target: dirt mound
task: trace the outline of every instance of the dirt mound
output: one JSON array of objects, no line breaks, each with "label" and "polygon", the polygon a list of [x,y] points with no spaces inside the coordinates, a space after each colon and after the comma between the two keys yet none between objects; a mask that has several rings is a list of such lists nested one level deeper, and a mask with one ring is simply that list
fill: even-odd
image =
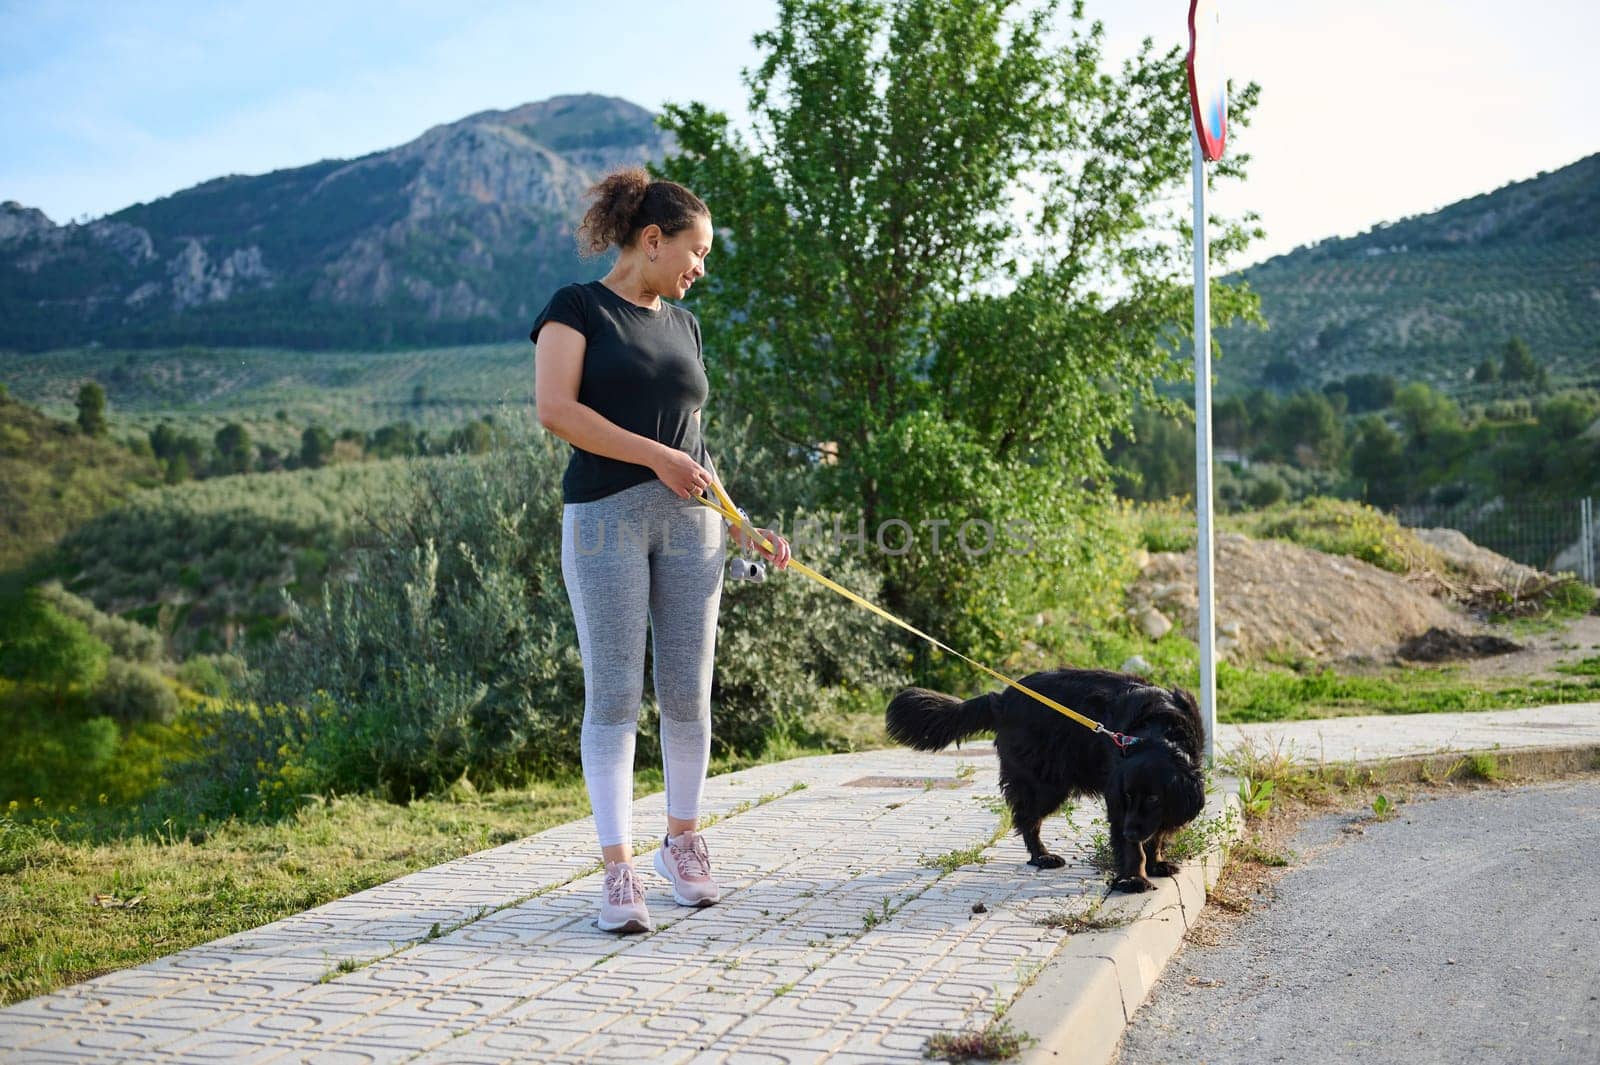
[{"label": "dirt mound", "polygon": [[1474,543],[1458,530],[1443,528],[1417,528],[1412,530],[1419,540],[1440,552],[1452,569],[1475,582],[1488,583],[1509,587],[1541,581],[1546,576],[1535,568],[1522,564]]},{"label": "dirt mound", "polygon": [[1427,632],[1402,642],[1398,651],[1398,656],[1409,661],[1436,662],[1469,659],[1514,653],[1523,650],[1521,646],[1509,640],[1489,634],[1470,634],[1439,628],[1430,628]]},{"label": "dirt mound", "polygon": [[[1351,558],[1329,555],[1280,540],[1252,540],[1240,534],[1226,533],[1217,536],[1215,587],[1219,653],[1237,660],[1279,656],[1333,660],[1352,658],[1390,659],[1402,642],[1433,629],[1456,630],[1473,627],[1469,619],[1435,597],[1421,583]],[[1196,637],[1198,605],[1194,553],[1155,553],[1128,593],[1128,617],[1150,634],[1161,628],[1156,618],[1174,620],[1191,640]]]}]

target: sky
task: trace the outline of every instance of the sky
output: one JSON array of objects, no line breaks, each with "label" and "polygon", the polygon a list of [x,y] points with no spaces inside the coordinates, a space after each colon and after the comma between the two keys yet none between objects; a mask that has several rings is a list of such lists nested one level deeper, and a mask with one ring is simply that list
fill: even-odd
[{"label": "sky", "polygon": [[[751,37],[775,23],[776,0],[616,1],[597,5],[537,0],[446,3],[230,0],[228,4],[0,0],[0,32],[7,44],[0,80],[0,198],[41,208],[57,223],[96,217],[226,174],[251,174],[394,147],[435,125],[560,94],[590,92],[622,97],[652,109],[699,100],[743,123],[747,118],[740,71],[759,59]],[[1254,209],[1267,233],[1236,266],[1454,202],[1600,152],[1600,76],[1591,53],[1600,35],[1600,5],[1576,0],[1342,0],[1317,4],[1265,0],[1221,0],[1227,76],[1262,85],[1261,101],[1250,127],[1230,130],[1229,150],[1250,152],[1249,179],[1213,196],[1212,209],[1232,216]],[[1159,46],[1187,45],[1187,0],[1086,0],[1086,16],[1105,23],[1108,58],[1120,61],[1150,35]]]}]

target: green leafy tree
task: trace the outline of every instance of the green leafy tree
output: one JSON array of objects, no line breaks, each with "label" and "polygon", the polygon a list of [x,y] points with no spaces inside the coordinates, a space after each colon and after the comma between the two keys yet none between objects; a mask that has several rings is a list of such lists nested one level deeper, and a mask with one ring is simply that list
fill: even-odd
[{"label": "green leafy tree", "polygon": [[1323,387],[1325,393],[1342,392],[1348,399],[1348,411],[1354,415],[1386,409],[1393,404],[1399,385],[1393,375],[1369,372],[1351,375],[1340,382]]},{"label": "green leafy tree", "polygon": [[1486,356],[1474,371],[1474,382],[1480,384],[1494,384],[1500,380],[1500,370],[1492,356]]},{"label": "green leafy tree", "polygon": [[247,429],[236,423],[228,423],[214,434],[214,444],[221,467],[227,472],[236,473],[248,472],[251,464],[251,440]]},{"label": "green leafy tree", "polygon": [[1500,376],[1507,382],[1535,382],[1539,376],[1539,367],[1527,343],[1521,337],[1513,336],[1508,341],[1503,350],[1503,368]]},{"label": "green leafy tree", "polygon": [[303,430],[300,456],[302,466],[309,468],[319,468],[326,464],[333,451],[334,439],[327,430],[318,426],[312,426]]},{"label": "green leafy tree", "polygon": [[1312,468],[1324,468],[1335,465],[1340,461],[1343,451],[1343,424],[1337,412],[1324,394],[1303,389],[1290,397],[1279,409],[1272,433],[1273,451],[1286,461]]},{"label": "green leafy tree", "polygon": [[1279,356],[1269,360],[1262,369],[1261,378],[1263,384],[1280,392],[1287,392],[1299,386],[1303,379],[1303,372],[1299,363],[1293,359]]},{"label": "green leafy tree", "polygon": [[1249,409],[1242,397],[1232,396],[1220,400],[1214,405],[1212,415],[1213,442],[1217,447],[1234,449],[1242,454],[1247,453],[1251,442],[1251,419]]},{"label": "green leafy tree", "polygon": [[[883,521],[1031,520],[1041,528],[1065,528],[1087,481],[1109,483],[1105,448],[1128,423],[1136,398],[1161,406],[1150,382],[1185,372],[1176,355],[1192,317],[1189,229],[1190,120],[1180,50],[1157,52],[1149,40],[1117,73],[1102,69],[1103,27],[1084,24],[1078,3],[1064,44],[1051,45],[1059,3],[1024,10],[1007,0],[781,0],[777,27],[756,37],[762,61],[745,75],[754,133],[747,139],[723,115],[698,104],[668,106],[662,120],[680,146],[659,170],[705,197],[719,235],[713,266],[693,300],[719,356],[710,361],[718,410],[750,417],[757,432],[819,460],[833,441],[838,460],[821,468],[828,501],[861,508],[869,538]],[[947,551],[887,560],[892,598],[921,585],[934,595],[1006,607],[1006,592],[982,577],[983,567]],[[1224,262],[1259,232],[1246,220],[1211,219],[1212,258]],[[1217,321],[1255,312],[1253,295],[1219,283],[1211,296]],[[1259,92],[1253,84],[1236,91],[1230,118],[1247,125]],[[1241,177],[1247,156],[1237,154],[1207,168],[1208,182]]]},{"label": "green leafy tree", "polygon": [[105,436],[109,429],[105,413],[106,403],[106,394],[101,385],[94,381],[84,382],[80,388],[76,402],[78,413],[77,421],[80,429],[86,436]]},{"label": "green leafy tree", "polygon": [[154,429],[149,431],[148,436],[152,453],[156,458],[165,462],[169,460],[177,453],[179,445],[179,436],[172,426],[166,422],[162,422]]},{"label": "green leafy tree", "polygon": [[164,482],[169,485],[176,485],[188,480],[192,477],[192,467],[186,454],[178,453],[166,465],[164,477]]},{"label": "green leafy tree", "polygon": [[492,449],[494,442],[493,430],[485,421],[474,420],[451,433],[446,446],[447,452],[464,452],[472,454],[482,454]]},{"label": "green leafy tree", "polygon": [[1578,395],[1569,394],[1554,398],[1544,404],[1539,411],[1539,422],[1554,441],[1563,444],[1569,443],[1581,435],[1596,418],[1595,407],[1585,398]]},{"label": "green leafy tree", "polygon": [[369,450],[371,454],[379,458],[389,458],[416,455],[418,451],[418,436],[415,430],[407,420],[382,426],[374,432]]},{"label": "green leafy tree", "polygon": [[37,588],[32,588],[0,612],[6,619],[0,622],[0,674],[15,680],[36,684],[53,692],[58,709],[72,687],[92,688],[104,676],[109,653],[107,645],[93,635],[86,624],[55,609]]},{"label": "green leafy tree", "polygon": [[1463,427],[1460,409],[1452,399],[1421,382],[1412,382],[1402,387],[1396,396],[1395,409],[1407,437],[1413,449],[1425,449],[1440,437],[1459,433]]},{"label": "green leafy tree", "polygon": [[1371,414],[1360,421],[1350,459],[1352,474],[1366,485],[1366,501],[1376,506],[1388,506],[1403,501],[1405,494],[1406,463],[1403,438],[1380,417]]}]

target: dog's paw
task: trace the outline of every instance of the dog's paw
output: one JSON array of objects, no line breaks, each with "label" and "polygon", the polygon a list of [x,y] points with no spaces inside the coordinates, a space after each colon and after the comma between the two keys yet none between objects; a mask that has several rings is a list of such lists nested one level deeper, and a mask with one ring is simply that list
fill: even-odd
[{"label": "dog's paw", "polygon": [[1113,882],[1110,890],[1130,893],[1139,893],[1154,890],[1156,886],[1143,876],[1120,878]]},{"label": "dog's paw", "polygon": [[1181,867],[1175,863],[1167,861],[1158,861],[1146,864],[1147,873],[1151,876],[1172,877],[1177,875]]},{"label": "dog's paw", "polygon": [[1062,857],[1051,853],[1045,852],[1031,859],[1028,864],[1041,869],[1053,869],[1063,867],[1066,863]]}]

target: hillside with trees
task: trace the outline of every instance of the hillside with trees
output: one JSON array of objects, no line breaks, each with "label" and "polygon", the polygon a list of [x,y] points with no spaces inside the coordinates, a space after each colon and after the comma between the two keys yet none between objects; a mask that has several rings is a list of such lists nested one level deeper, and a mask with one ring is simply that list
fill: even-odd
[{"label": "hillside with trees", "polygon": [[1505,345],[1516,336],[1557,382],[1600,388],[1600,157],[1599,153],[1565,167],[1451,205],[1436,212],[1383,224],[1357,237],[1329,239],[1268,260],[1229,278],[1244,281],[1259,295],[1268,330],[1238,324],[1215,331],[1224,358],[1217,363],[1218,389],[1238,394],[1260,386],[1288,392],[1366,373],[1386,374],[1453,393],[1474,383],[1485,358],[1500,359]]}]

